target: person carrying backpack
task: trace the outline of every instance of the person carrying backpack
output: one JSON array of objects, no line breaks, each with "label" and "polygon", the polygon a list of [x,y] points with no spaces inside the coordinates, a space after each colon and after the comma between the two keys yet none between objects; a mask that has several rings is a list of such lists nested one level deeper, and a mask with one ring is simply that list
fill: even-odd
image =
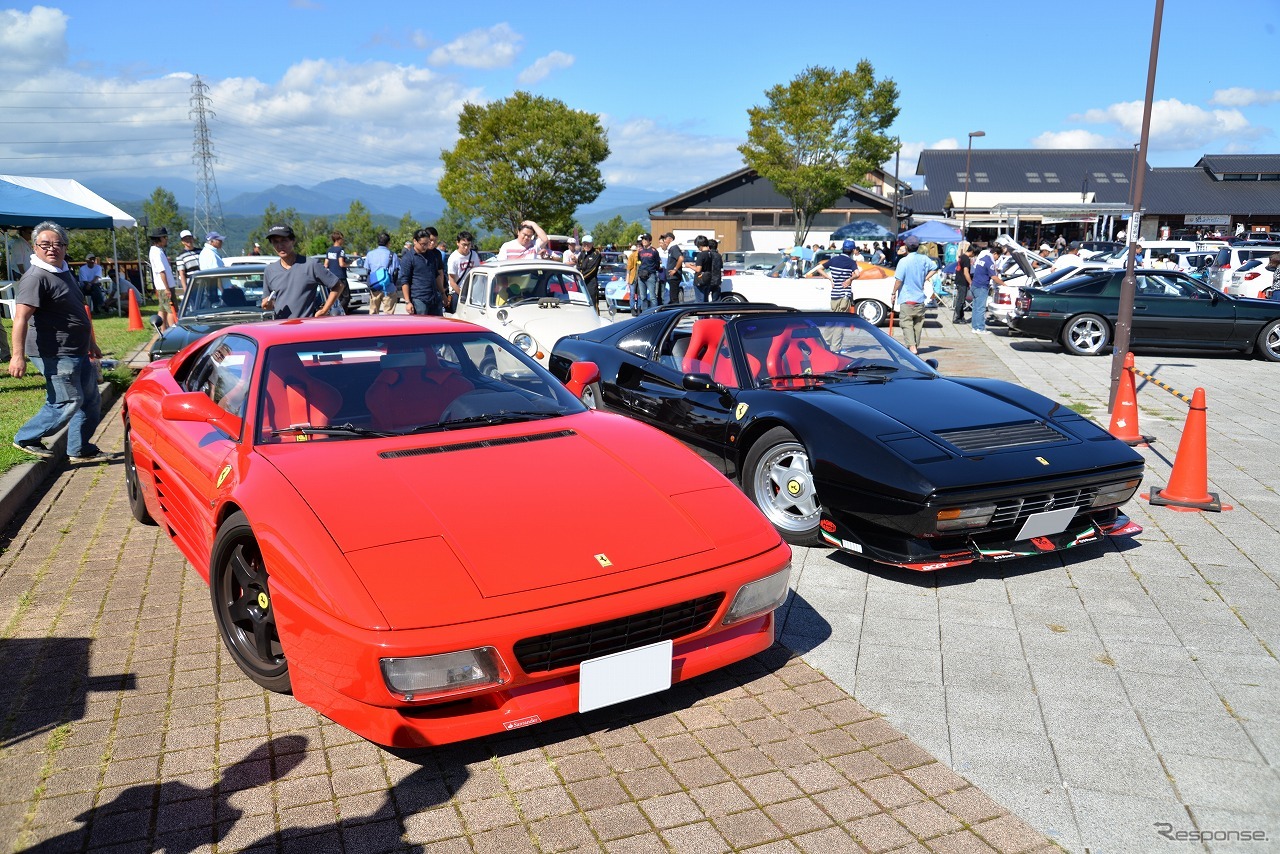
[{"label": "person carrying backpack", "polygon": [[384,231],[377,236],[378,246],[367,254],[365,263],[369,271],[368,284],[370,294],[369,315],[375,315],[380,313],[393,314],[398,297],[398,291],[395,284],[399,265],[398,258],[389,250],[390,235]]}]

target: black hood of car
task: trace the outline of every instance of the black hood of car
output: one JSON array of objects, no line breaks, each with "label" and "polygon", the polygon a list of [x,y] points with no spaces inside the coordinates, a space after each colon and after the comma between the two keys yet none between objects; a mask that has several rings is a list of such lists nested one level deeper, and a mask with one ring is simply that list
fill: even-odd
[{"label": "black hood of car", "polygon": [[150,352],[152,360],[167,357],[175,354],[191,343],[211,332],[242,323],[262,320],[262,312],[241,312],[238,316],[224,315],[213,317],[196,317],[181,319],[177,324],[164,331],[153,345]]}]

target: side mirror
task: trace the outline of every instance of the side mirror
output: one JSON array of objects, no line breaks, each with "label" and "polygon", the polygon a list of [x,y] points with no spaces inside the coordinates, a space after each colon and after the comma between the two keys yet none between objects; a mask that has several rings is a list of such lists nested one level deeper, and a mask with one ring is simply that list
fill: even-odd
[{"label": "side mirror", "polygon": [[924,360],[926,364],[935,370],[939,370],[939,361],[935,358],[929,358]]},{"label": "side mirror", "polygon": [[168,421],[200,422],[208,423],[231,436],[238,436],[241,430],[241,418],[219,407],[205,394],[198,392],[185,392],[165,396],[161,402],[161,416]]},{"label": "side mirror", "polygon": [[600,372],[596,363],[588,361],[571,363],[569,378],[565,384],[567,389],[576,397],[580,399],[589,385],[599,382],[600,378]]},{"label": "side mirror", "polygon": [[700,373],[692,373],[683,375],[682,385],[685,390],[692,391],[717,392],[723,394],[727,394],[727,389],[721,384],[712,379],[711,375]]}]

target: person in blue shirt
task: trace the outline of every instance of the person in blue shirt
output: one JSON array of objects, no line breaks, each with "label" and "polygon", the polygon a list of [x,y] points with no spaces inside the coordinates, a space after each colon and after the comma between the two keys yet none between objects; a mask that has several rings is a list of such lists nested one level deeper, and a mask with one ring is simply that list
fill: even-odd
[{"label": "person in blue shirt", "polygon": [[892,299],[896,305],[900,303],[901,326],[904,342],[912,354],[917,354],[924,321],[926,299],[924,286],[927,276],[937,268],[937,264],[925,254],[919,252],[920,242],[913,234],[904,241],[905,254],[896,266]]},{"label": "person in blue shirt", "polygon": [[[972,299],[972,307],[971,330],[976,334],[988,334],[986,327],[986,305],[991,284],[1003,285],[1003,280],[996,271],[996,260],[1001,253],[1000,246],[992,245],[989,250],[982,253],[973,264],[971,289]],[[974,251],[972,246],[970,252]]]}]

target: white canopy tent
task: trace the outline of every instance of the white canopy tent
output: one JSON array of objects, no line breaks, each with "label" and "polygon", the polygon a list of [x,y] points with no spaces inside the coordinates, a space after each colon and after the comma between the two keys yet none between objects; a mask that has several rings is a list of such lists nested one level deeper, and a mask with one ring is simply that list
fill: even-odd
[{"label": "white canopy tent", "polygon": [[[0,180],[9,183],[62,199],[108,216],[112,217],[112,254],[116,279],[125,279],[119,263],[115,232],[116,228],[135,228],[138,223],[134,217],[92,191],[74,179],[47,178],[35,176],[0,175]],[[123,283],[117,280],[114,284],[118,293],[123,293]],[[117,300],[117,313],[123,312],[122,300]],[[136,245],[137,254],[141,260],[141,247]],[[135,244],[139,241],[135,232]]]}]

